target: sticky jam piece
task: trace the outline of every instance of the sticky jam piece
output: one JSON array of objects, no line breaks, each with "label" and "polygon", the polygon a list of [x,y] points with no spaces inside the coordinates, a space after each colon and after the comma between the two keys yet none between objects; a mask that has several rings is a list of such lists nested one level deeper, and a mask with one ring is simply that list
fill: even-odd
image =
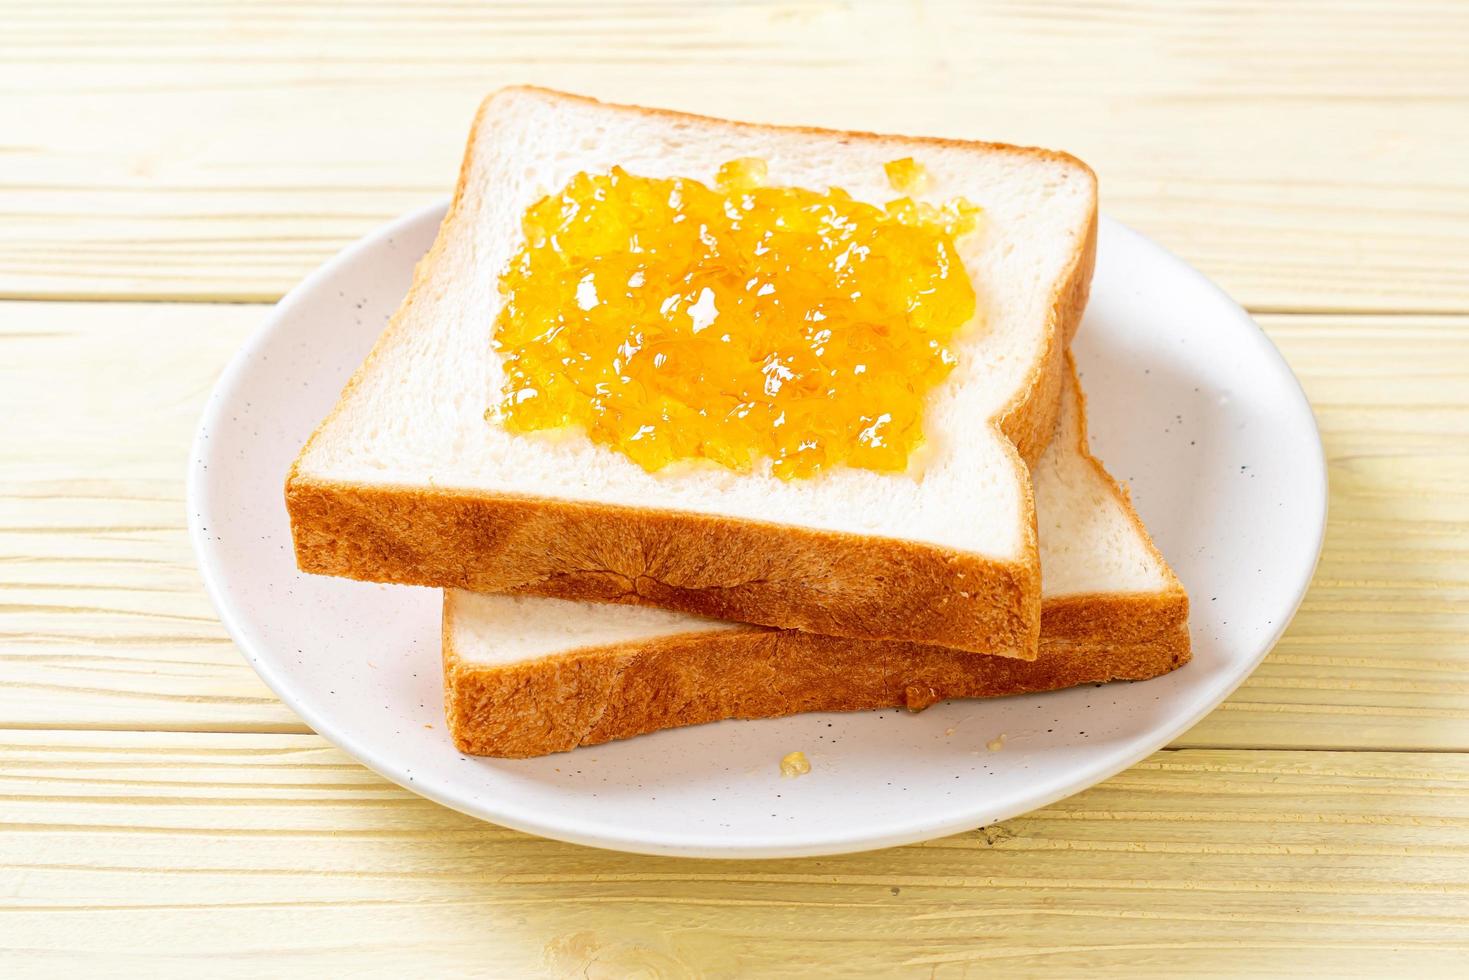
[{"label": "sticky jam piece", "polygon": [[893,189],[902,193],[917,193],[925,190],[929,182],[927,169],[910,157],[889,161],[883,167],[890,185]]},{"label": "sticky jam piece", "polygon": [[723,164],[713,187],[689,178],[644,178],[615,167],[606,174],[581,173],[530,207],[523,218],[524,241],[500,280],[504,301],[493,336],[506,373],[497,413],[507,429],[524,432],[575,426],[653,472],[679,459],[708,459],[742,472],[768,457],[773,474],[789,480],[837,465],[901,472],[921,440],[925,397],[955,366],[952,338],[976,316],[976,294],[956,251],[955,238],[975,229],[980,209],[959,198],[940,206],[901,197],[881,207],[855,200],[844,191],[765,186],[766,162],[748,157]]}]

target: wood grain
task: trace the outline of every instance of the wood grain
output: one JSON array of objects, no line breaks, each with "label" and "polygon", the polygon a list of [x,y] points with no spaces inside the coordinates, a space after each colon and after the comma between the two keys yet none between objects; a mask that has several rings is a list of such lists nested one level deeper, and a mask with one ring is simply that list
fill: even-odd
[{"label": "wood grain", "polygon": [[1,724],[18,725],[304,731],[302,724],[247,670],[204,594],[185,531],[183,484],[188,447],[206,396],[229,357],[266,312],[262,307],[31,303],[0,305],[0,416],[25,422],[0,427],[0,611]]},{"label": "wood grain", "polygon": [[28,962],[55,973],[259,975],[432,974],[477,963],[487,976],[681,976],[820,975],[839,959],[843,976],[1073,975],[1110,968],[1131,976],[1275,974],[1304,967],[1331,976],[1393,975],[1408,958],[1421,970],[1448,972],[1469,954],[1469,757],[1457,754],[1167,751],[1088,792],[1023,818],[923,845],[839,858],[728,863],[618,855],[547,841],[477,822],[384,783],[312,735],[20,732],[0,738],[0,916]]},{"label": "wood grain", "polygon": [[[1469,221],[1469,6],[1457,0],[1155,0],[850,3],[843,0],[645,0],[518,2],[347,0],[0,0],[0,300],[115,300],[132,302],[0,302],[0,977],[75,975],[895,976],[1462,975],[1469,956]],[[204,597],[184,532],[183,471],[189,440],[208,389],[267,307],[145,300],[272,301],[334,251],[385,220],[449,192],[471,112],[484,92],[524,81],[608,98],[773,121],[988,138],[1068,148],[1100,171],[1105,209],[1180,253],[1260,314],[1262,323],[1304,381],[1329,453],[1332,504],[1325,552],[1303,609],[1269,659],[1232,698],[1171,749],[1083,794],[1015,821],[919,846],[831,859],[723,864],[592,852],[476,822],[392,787],[306,731],[247,668]]]},{"label": "wood grain", "polygon": [[[305,730],[252,674],[224,633],[198,583],[184,529],[182,472],[193,427],[213,378],[267,308],[211,305],[0,303],[0,412],[29,421],[0,433],[0,457],[14,461],[0,481],[0,726],[289,732]],[[1321,423],[1330,462],[1332,504],[1327,544],[1315,583],[1298,617],[1268,661],[1229,702],[1178,743],[1192,746],[1469,749],[1469,459],[1463,449],[1469,436],[1469,317],[1271,316],[1262,321],[1301,376]]]},{"label": "wood grain", "polygon": [[1381,3],[1160,1],[1080,4],[1065,0],[974,4],[959,0],[877,4],[792,0],[517,4],[356,2],[245,3],[133,0],[36,4],[15,0],[0,8],[0,297],[272,300],[332,252],[380,222],[450,191],[473,106],[490,89],[530,81],[622,100],[766,120],[999,139],[1069,148],[1100,171],[1106,209],[1183,254],[1256,311],[1469,312],[1469,58],[1469,7],[1456,0]]}]

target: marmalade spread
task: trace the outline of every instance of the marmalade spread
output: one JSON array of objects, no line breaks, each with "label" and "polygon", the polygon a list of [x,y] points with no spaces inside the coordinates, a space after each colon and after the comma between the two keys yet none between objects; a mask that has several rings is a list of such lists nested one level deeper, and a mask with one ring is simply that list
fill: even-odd
[{"label": "marmalade spread", "polygon": [[953,243],[977,225],[978,208],[959,198],[938,207],[906,195],[921,188],[927,174],[911,159],[893,161],[884,169],[899,197],[881,207],[855,200],[844,191],[765,186],[765,161],[746,157],[720,166],[714,187],[689,178],[654,179],[615,168],[606,174],[577,173],[564,188],[537,201],[523,216],[524,241],[499,283],[504,300],[493,338],[506,372],[498,413],[506,428],[520,433],[574,425],[653,472],[676,460],[704,458],[743,472],[764,456],[781,478],[802,477],[839,464],[901,472],[921,441],[925,397],[957,363],[949,342],[975,316],[976,296]]}]

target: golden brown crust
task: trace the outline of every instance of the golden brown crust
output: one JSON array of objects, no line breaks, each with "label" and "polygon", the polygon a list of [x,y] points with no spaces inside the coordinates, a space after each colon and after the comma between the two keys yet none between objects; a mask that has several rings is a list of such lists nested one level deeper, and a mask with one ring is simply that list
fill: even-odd
[{"label": "golden brown crust", "polygon": [[1068,597],[1055,607],[1048,601],[1039,657],[1031,662],[895,641],[861,641],[757,627],[663,637],[644,642],[572,651],[505,668],[466,663],[452,645],[453,592],[445,594],[444,660],[447,715],[451,735],[461,752],[510,758],[544,755],[665,729],[720,720],[777,717],[807,711],[844,711],[897,707],[919,710],[941,700],[1014,695],[1117,680],[1143,680],[1166,673],[1188,661],[1187,601],[1181,592],[1157,595]]},{"label": "golden brown crust", "polygon": [[726,719],[777,717],[805,711],[842,711],[904,706],[916,711],[940,700],[1014,695],[1117,680],[1141,680],[1163,675],[1191,659],[1187,594],[1153,544],[1123,489],[1089,451],[1084,400],[1069,351],[1062,364],[1072,374],[1077,403],[1076,449],[1096,471],[1101,485],[1120,503],[1164,573],[1165,586],[1153,592],[1072,594],[1047,598],[1042,604],[1039,655],[1030,662],[902,641],[863,641],[752,626],[686,634],[612,646],[569,651],[505,668],[466,663],[452,645],[456,594],[445,592],[443,648],[447,713],[454,743],[465,753],[510,757],[543,755],[669,728]]},{"label": "golden brown crust", "polygon": [[[1026,659],[1034,658],[1040,627],[1040,581],[1033,505],[1019,560],[1011,563],[899,540],[872,538],[685,512],[598,506],[455,491],[309,480],[299,474],[300,456],[287,478],[286,495],[298,563],[305,571],[369,580],[538,594],[571,599],[646,603],[723,618],[868,639],[907,639]],[[1063,352],[1081,317],[1095,260],[1095,193],[1086,241],[1052,294],[1049,337],[1022,390],[992,425],[1013,443],[1018,475],[1030,500],[1028,474],[1020,464],[1037,460],[1054,430],[1062,381]],[[416,268],[412,288],[367,360],[346,387],[349,393],[406,320],[460,216],[472,154],[467,148],[451,208],[431,250]],[[969,141],[918,138],[920,142],[1001,150],[1071,163],[1092,174],[1086,166],[1065,153]],[[912,143],[912,138],[796,127],[761,127]],[[477,132],[495,99],[515,89],[506,89],[483,100],[471,132]],[[341,401],[303,448],[302,456],[341,408]],[[687,117],[667,110],[637,109],[652,116]],[[593,103],[597,100],[551,92],[554,97]]]},{"label": "golden brown crust", "polygon": [[1001,430],[1013,442],[1027,466],[1033,466],[1041,457],[1055,432],[1060,410],[1062,385],[1066,372],[1075,370],[1070,362],[1069,345],[1078,328],[1086,306],[1095,263],[1097,224],[1095,196],[1083,247],[1076,255],[1053,296],[1046,345],[1032,370],[1028,387],[1007,409],[1000,421]]},{"label": "golden brown crust", "polygon": [[438,488],[382,487],[324,483],[292,476],[286,493],[298,563],[304,571],[377,581],[549,596],[571,600],[651,604],[726,620],[779,622],[792,629],[884,639],[919,637],[959,648],[981,636],[996,655],[1033,659],[1039,627],[1040,586],[1038,570],[912,542],[696,514],[537,499],[528,500]]}]

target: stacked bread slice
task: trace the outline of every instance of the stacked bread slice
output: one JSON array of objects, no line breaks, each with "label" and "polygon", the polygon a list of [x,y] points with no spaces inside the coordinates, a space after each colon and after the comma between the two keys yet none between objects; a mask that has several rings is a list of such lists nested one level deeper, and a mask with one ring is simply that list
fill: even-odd
[{"label": "stacked bread slice", "polygon": [[[299,563],[304,570],[374,580],[609,602],[638,602],[727,619],[850,637],[911,640],[1028,659],[1034,657],[1041,616],[1033,501],[1027,469],[1054,430],[1066,343],[1079,322],[1092,270],[1096,213],[1095,181],[1087,167],[1064,155],[1013,147],[753,126],[599,103],[535,90],[510,90],[487,99],[475,123],[453,205],[399,312],[291,470],[286,489]],[[503,369],[490,341],[500,301],[497,279],[523,238],[520,219],[530,205],[580,172],[605,172],[615,166],[649,177],[687,176],[711,183],[721,162],[751,156],[767,161],[769,184],[842,189],[863,200],[891,198],[883,163],[906,156],[922,160],[935,198],[965,197],[984,208],[984,232],[958,241],[959,254],[977,291],[984,322],[954,347],[960,363],[926,407],[923,472],[894,474],[840,467],[810,480],[782,480],[765,468],[744,474],[712,466],[649,473],[617,452],[583,438],[547,439],[513,433],[485,416],[501,387]]]},{"label": "stacked bread slice", "polygon": [[[1083,400],[1064,353],[1084,308],[1095,244],[1096,194],[1092,172],[1067,155],[999,145],[756,126],[601,103],[542,90],[511,89],[486,99],[472,131],[453,205],[400,310],[292,467],[285,489],[299,564],[305,571],[447,588],[444,619],[446,693],[454,738],[464,751],[507,756],[536,755],[699,721],[905,704],[916,709],[942,698],[1007,694],[1162,673],[1187,659],[1186,597],[1121,492],[1086,449]],[[978,295],[983,322],[957,341],[958,367],[925,404],[923,451],[903,474],[838,467],[809,478],[781,480],[764,464],[745,474],[710,465],[651,472],[573,432],[550,438],[509,432],[491,413],[504,373],[490,340],[501,297],[496,280],[521,240],[520,215],[540,197],[582,171],[710,179],[723,160],[763,158],[773,185],[843,188],[861,201],[890,197],[882,164],[900,156],[921,161],[935,198],[962,196],[984,208],[984,233],[958,239],[959,255]]]},{"label": "stacked bread slice", "polygon": [[939,700],[1009,695],[1117,680],[1143,680],[1168,672],[1188,660],[1187,595],[1151,541],[1124,492],[1088,450],[1083,396],[1073,376],[1067,378],[1057,435],[1033,470],[1043,573],[1043,618],[1038,657],[1031,662],[903,641],[860,640],[732,623],[658,609],[447,590],[444,601],[443,648],[449,729],[462,752],[511,757],[542,755],[672,727],[731,718],[765,718],[807,711],[839,711],[904,706],[917,711]]}]

